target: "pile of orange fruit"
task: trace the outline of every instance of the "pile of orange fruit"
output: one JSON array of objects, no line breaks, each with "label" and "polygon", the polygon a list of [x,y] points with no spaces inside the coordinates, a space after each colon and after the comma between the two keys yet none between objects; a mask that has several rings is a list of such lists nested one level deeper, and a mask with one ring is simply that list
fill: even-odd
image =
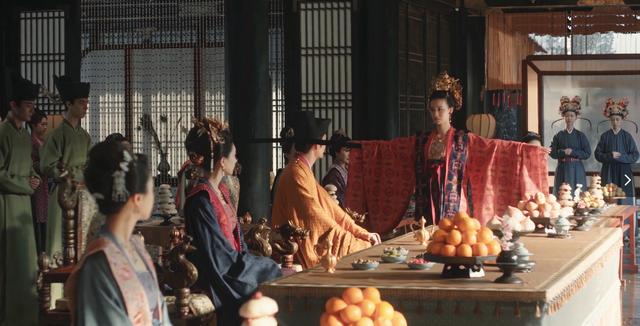
[{"label": "pile of orange fruit", "polygon": [[456,256],[463,257],[468,257],[492,255],[496,255],[500,253],[501,247],[498,241],[493,240],[493,231],[486,227],[482,227],[477,219],[470,217],[466,212],[457,212],[453,219],[447,218],[443,218],[438,225],[438,230],[433,233],[432,240],[427,246],[426,253],[448,257],[452,257]]},{"label": "pile of orange fruit", "polygon": [[387,301],[382,301],[379,290],[373,287],[369,287],[363,290],[356,287],[350,287],[343,292],[342,298],[334,297],[328,300],[325,305],[326,312],[321,317],[320,322],[320,326],[407,326],[406,320],[403,314],[394,310],[393,306]]}]

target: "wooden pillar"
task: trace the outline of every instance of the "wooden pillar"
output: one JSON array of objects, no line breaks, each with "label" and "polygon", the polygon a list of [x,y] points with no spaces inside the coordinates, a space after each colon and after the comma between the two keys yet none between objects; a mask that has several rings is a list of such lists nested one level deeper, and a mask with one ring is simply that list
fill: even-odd
[{"label": "wooden pillar", "polygon": [[[463,90],[462,94],[463,98],[463,104],[461,109],[453,113],[452,120],[452,126],[457,129],[466,129],[466,120],[471,109],[478,106],[479,92],[469,85],[467,57],[467,39],[468,27],[467,10],[464,5],[464,0],[460,0],[460,7],[456,9],[454,16],[454,20],[451,44],[452,44],[451,51],[451,69],[450,76],[458,78]],[[469,93],[474,89],[477,93]]]},{"label": "wooden pillar", "polygon": [[[269,111],[269,14],[269,0],[225,0],[225,87],[226,109],[231,131],[235,139],[249,140],[263,138],[270,138]],[[263,217],[270,220],[270,196],[269,185],[270,181],[271,143],[253,144],[236,142],[238,159],[243,169],[239,177],[241,188],[237,216],[242,216],[249,211],[256,221]]]},{"label": "wooden pillar", "polygon": [[399,94],[398,84],[399,28],[399,0],[375,1],[358,1],[357,13],[354,22],[356,32],[355,55],[354,92],[354,121],[362,121],[362,123],[354,123],[354,138],[370,140],[372,139],[389,140],[399,136],[399,106],[398,102]]}]

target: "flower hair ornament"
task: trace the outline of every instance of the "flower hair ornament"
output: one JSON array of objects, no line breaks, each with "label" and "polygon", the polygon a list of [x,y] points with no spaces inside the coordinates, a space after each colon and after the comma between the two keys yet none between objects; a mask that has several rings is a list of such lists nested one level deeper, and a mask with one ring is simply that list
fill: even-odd
[{"label": "flower hair ornament", "polygon": [[[130,194],[126,187],[126,174],[129,170],[131,163],[135,161],[132,155],[126,150],[123,153],[123,160],[119,164],[119,168],[111,175],[113,178],[113,184],[112,188],[111,201],[119,203],[125,202],[129,199]],[[94,198],[104,200],[105,198],[102,193],[93,193]]]},{"label": "flower hair ornament", "polygon": [[[620,98],[620,100],[616,103],[613,97],[609,97],[605,102],[605,107],[603,110],[603,116],[609,118],[614,115],[618,115],[622,118],[623,122],[629,122],[634,124],[636,128],[636,133],[638,133],[638,127],[636,123],[632,121],[626,119],[629,112],[628,107],[629,101],[627,97]],[[599,125],[610,120],[604,120],[599,123],[597,127],[597,131],[599,134]]]},{"label": "flower hair ornament", "polygon": [[564,114],[567,112],[574,112],[578,119],[586,120],[589,124],[589,130],[593,129],[591,121],[585,118],[579,117],[582,115],[582,111],[581,104],[582,98],[576,95],[572,100],[567,96],[562,96],[560,100],[560,104],[559,108],[558,113],[561,117],[560,119],[554,121],[551,125],[551,129],[553,129],[553,126],[556,122],[564,120]]},{"label": "flower hair ornament", "polygon": [[432,86],[429,91],[429,96],[436,91],[443,91],[447,92],[447,96],[452,96],[454,100],[455,104],[455,110],[459,110],[462,106],[462,87],[459,83],[459,80],[449,76],[446,71],[443,71],[435,78],[431,81]]},{"label": "flower hair ornament", "polygon": [[[195,117],[191,119],[194,126],[199,128],[197,135],[200,137],[205,134],[209,137],[210,143],[210,148],[211,160],[214,158],[214,148],[216,144],[224,144],[225,140],[221,133],[223,131],[228,131],[229,127],[227,122],[223,122],[217,119],[205,117],[201,118],[200,120]],[[193,151],[189,151],[189,156],[193,163],[198,166],[202,164],[204,159],[202,156]],[[213,171],[214,164],[211,162],[210,167],[211,171]]]}]

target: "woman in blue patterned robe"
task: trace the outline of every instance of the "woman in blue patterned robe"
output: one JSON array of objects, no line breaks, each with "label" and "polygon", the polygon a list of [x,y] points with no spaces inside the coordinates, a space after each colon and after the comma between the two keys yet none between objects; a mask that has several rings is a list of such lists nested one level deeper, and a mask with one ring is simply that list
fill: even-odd
[{"label": "woman in blue patterned robe", "polygon": [[581,132],[574,128],[574,124],[581,112],[581,98],[577,96],[571,101],[564,95],[561,99],[561,105],[559,109],[559,113],[563,118],[565,122],[565,129],[560,131],[552,139],[550,156],[558,161],[554,177],[554,195],[558,196],[559,187],[564,183],[568,183],[574,191],[577,184],[583,185],[583,189],[586,189],[586,175],[584,166],[582,161],[588,159],[591,154],[591,148],[587,137]]},{"label": "woman in blue patterned robe", "polygon": [[628,112],[626,106],[628,102],[625,98],[621,99],[619,103],[615,103],[612,98],[608,98],[603,114],[610,121],[613,128],[602,134],[594,153],[596,160],[602,163],[601,176],[603,185],[613,183],[622,188],[626,195],[625,199],[621,200],[621,204],[626,205],[634,205],[633,200],[635,196],[635,189],[631,164],[635,163],[640,156],[635,141],[630,133],[622,129],[622,122],[626,119]]}]

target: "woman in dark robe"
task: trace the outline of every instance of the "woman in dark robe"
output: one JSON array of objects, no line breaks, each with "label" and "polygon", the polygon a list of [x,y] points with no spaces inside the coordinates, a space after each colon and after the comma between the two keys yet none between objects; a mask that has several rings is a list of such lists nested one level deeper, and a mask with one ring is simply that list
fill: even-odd
[{"label": "woman in dark robe", "polygon": [[[37,254],[45,251],[46,236],[49,194],[48,182],[42,182],[40,186],[34,190],[34,193],[31,197],[31,201],[33,214],[33,222],[35,235]],[[29,123],[31,130],[31,140],[32,144],[31,157],[35,172],[39,175],[42,180],[46,180],[40,169],[40,159],[39,150],[43,143],[47,129],[48,123],[46,114],[36,107]]]},{"label": "woman in dark robe", "polygon": [[565,129],[558,132],[553,138],[551,145],[551,151],[550,156],[558,161],[554,177],[554,195],[558,196],[559,187],[564,183],[568,183],[574,191],[577,184],[581,184],[586,190],[586,172],[582,161],[588,159],[591,154],[591,148],[587,137],[581,132],[573,127],[578,116],[582,115],[581,106],[581,98],[577,96],[571,100],[566,96],[561,97],[561,104],[558,112],[563,118],[565,122]]},{"label": "woman in dark robe", "polygon": [[[336,195],[340,207],[344,209],[348,175],[348,167],[350,148],[335,146],[331,146],[329,149],[329,154],[333,157],[333,162],[322,181],[322,186],[325,187],[329,184],[333,184],[337,188]],[[350,139],[343,130],[336,130],[330,139],[330,141],[343,142],[345,143],[351,141],[351,137]]]},{"label": "woman in dark robe", "polygon": [[138,220],[145,220],[150,217],[154,202],[153,181],[146,156],[138,154],[130,154],[121,143],[108,141],[97,144],[89,153],[89,164],[85,172],[85,182],[87,189],[95,197],[99,212],[107,216],[106,222],[101,228],[97,237],[89,245],[66,283],[65,290],[71,313],[72,325],[126,325],[171,326],[165,299],[158,286],[158,280],[153,262],[145,247],[141,236],[131,235]]},{"label": "woman in dark robe", "polygon": [[190,130],[185,143],[191,162],[203,169],[203,177],[199,178],[185,201],[185,223],[187,234],[193,238],[192,245],[198,249],[186,257],[198,270],[198,279],[193,287],[194,291],[203,292],[211,298],[214,304],[219,325],[239,325],[243,322],[239,315],[239,307],[256,292],[260,284],[282,276],[283,272],[276,262],[269,258],[256,256],[248,252],[235,210],[231,204],[228,189],[220,183],[225,174],[232,175],[236,162],[236,149],[227,127],[217,120],[203,118],[202,121],[194,121],[195,126]]},{"label": "woman in dark robe", "polygon": [[614,98],[608,98],[603,113],[605,117],[609,118],[612,128],[601,135],[600,139],[594,152],[595,157],[597,161],[602,163],[601,176],[603,185],[613,183],[622,188],[626,195],[625,199],[621,200],[623,205],[634,205],[635,189],[631,164],[635,163],[640,157],[635,141],[630,133],[622,129],[622,123],[626,118],[628,114],[627,106],[629,101],[625,98],[621,98],[619,103],[615,103]]}]

